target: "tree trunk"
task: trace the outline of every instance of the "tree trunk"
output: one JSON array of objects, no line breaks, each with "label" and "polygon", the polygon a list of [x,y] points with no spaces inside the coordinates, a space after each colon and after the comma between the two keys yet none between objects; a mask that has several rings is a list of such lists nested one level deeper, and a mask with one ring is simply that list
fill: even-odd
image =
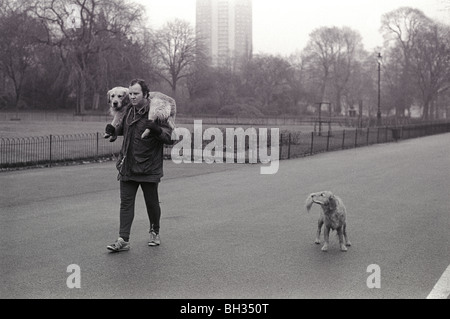
[{"label": "tree trunk", "polygon": [[85,112],[85,104],[86,86],[86,80],[84,76],[82,74],[81,79],[79,97],[79,114],[84,114]]},{"label": "tree trunk", "polygon": [[342,110],[341,103],[341,93],[338,91],[336,94],[336,102],[335,106],[336,104],[335,112],[336,114],[341,115]]},{"label": "tree trunk", "polygon": [[424,120],[428,120],[429,118],[429,101],[426,101],[423,108],[423,113],[422,117]]},{"label": "tree trunk", "polygon": [[172,98],[176,100],[175,101],[177,100],[176,84],[175,82],[172,86],[171,84],[172,92]]},{"label": "tree trunk", "polygon": [[363,100],[360,100],[359,103],[358,115],[359,123],[359,127],[362,128],[363,126],[362,120],[363,110]]},{"label": "tree trunk", "polygon": [[322,82],[320,92],[320,98],[322,100],[318,102],[323,102],[325,99],[325,94],[327,78],[325,77]]},{"label": "tree trunk", "polygon": [[436,105],[434,101],[431,101],[430,106],[430,119],[433,120],[437,119],[437,114]]},{"label": "tree trunk", "polygon": [[99,109],[99,105],[100,95],[98,92],[95,92],[93,98],[93,110],[97,110]]}]

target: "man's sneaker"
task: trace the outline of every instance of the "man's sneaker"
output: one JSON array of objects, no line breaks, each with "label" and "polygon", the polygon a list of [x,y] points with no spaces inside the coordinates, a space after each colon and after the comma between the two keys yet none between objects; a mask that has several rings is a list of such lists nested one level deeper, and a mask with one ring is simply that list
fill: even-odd
[{"label": "man's sneaker", "polygon": [[115,252],[123,251],[127,251],[130,249],[130,245],[129,242],[124,241],[124,239],[120,237],[119,237],[115,243],[107,246],[107,249],[112,251]]},{"label": "man's sneaker", "polygon": [[149,246],[159,246],[161,243],[160,239],[160,235],[152,231],[151,233],[150,231],[150,239],[148,243]]}]

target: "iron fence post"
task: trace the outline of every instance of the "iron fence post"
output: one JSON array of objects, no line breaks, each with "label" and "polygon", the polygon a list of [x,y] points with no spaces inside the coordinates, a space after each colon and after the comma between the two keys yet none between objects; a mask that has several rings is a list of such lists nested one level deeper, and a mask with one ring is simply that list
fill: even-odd
[{"label": "iron fence post", "polygon": [[367,133],[366,139],[366,143],[368,147],[369,144],[369,137],[370,129],[371,128],[367,127],[367,132],[366,135]]},{"label": "iron fence post", "polygon": [[52,165],[52,136],[50,133],[49,140],[49,167],[53,166]]},{"label": "iron fence post", "polygon": [[[191,133],[191,161],[194,162],[194,157],[195,159],[194,154],[195,149],[194,138],[194,133]],[[227,151],[228,153],[228,148],[227,147],[225,154],[224,154],[225,156]]]},{"label": "iron fence post", "polygon": [[310,155],[313,155],[313,151],[314,139],[314,132],[311,132],[311,140],[310,151]]},{"label": "iron fence post", "polygon": [[[280,134],[279,150],[279,156],[281,160],[282,158],[282,153],[283,137],[283,133]],[[272,140],[271,143],[272,145]]]},{"label": "iron fence post", "polygon": [[291,149],[291,133],[289,133],[288,140],[288,159],[290,159]]},{"label": "iron fence post", "polygon": [[99,151],[99,132],[96,132],[96,153],[95,160],[98,161]]},{"label": "iron fence post", "polygon": [[326,151],[328,152],[329,151],[329,147],[330,133],[330,128],[328,131],[327,138],[327,142]]},{"label": "iron fence post", "polygon": [[342,146],[341,148],[344,149],[345,147],[345,128],[343,131]]}]

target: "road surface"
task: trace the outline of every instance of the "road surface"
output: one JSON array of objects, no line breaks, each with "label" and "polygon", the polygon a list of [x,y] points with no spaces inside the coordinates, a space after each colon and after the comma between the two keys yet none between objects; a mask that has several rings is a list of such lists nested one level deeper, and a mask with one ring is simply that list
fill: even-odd
[{"label": "road surface", "polygon": [[[119,193],[114,162],[6,172],[0,174],[2,189],[0,194],[1,232],[4,246],[1,250],[1,298],[223,298],[282,299],[305,298],[426,298],[450,264],[450,174],[450,133],[393,143],[320,154],[312,157],[282,161],[275,175],[260,175],[260,165],[230,164],[177,164],[165,161],[165,176],[160,186],[160,197],[162,210],[161,231],[162,246],[147,247],[148,225],[142,193],[138,193],[130,252],[109,253],[105,247],[116,240],[118,229]],[[339,251],[337,237],[332,233],[330,250],[325,254],[314,241],[319,209],[315,205],[309,214],[303,206],[308,193],[329,189],[342,198],[348,209],[348,234],[353,246],[345,253]],[[78,268],[80,276],[73,280],[71,264]],[[80,288],[68,288],[68,282],[80,284]]]}]

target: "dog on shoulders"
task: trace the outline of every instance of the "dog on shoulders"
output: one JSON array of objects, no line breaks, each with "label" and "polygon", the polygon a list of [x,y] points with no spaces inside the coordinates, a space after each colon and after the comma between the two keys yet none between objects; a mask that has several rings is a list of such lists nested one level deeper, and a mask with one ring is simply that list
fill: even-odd
[{"label": "dog on shoulders", "polygon": [[[114,142],[117,138],[117,135],[108,131],[114,132],[117,127],[121,125],[127,109],[131,105],[129,97],[129,89],[124,87],[119,86],[113,88],[107,92],[107,98],[110,114],[113,118],[111,123],[107,125],[107,132],[104,133],[104,138],[110,138],[110,142]],[[150,107],[148,119],[153,121],[158,120],[163,121],[167,121],[169,125],[172,129],[175,129],[176,104],[174,99],[160,92],[150,92],[148,98],[150,101]],[[142,134],[141,138],[145,138],[149,136],[151,130],[147,129]],[[108,130],[108,126],[115,129]]]}]

